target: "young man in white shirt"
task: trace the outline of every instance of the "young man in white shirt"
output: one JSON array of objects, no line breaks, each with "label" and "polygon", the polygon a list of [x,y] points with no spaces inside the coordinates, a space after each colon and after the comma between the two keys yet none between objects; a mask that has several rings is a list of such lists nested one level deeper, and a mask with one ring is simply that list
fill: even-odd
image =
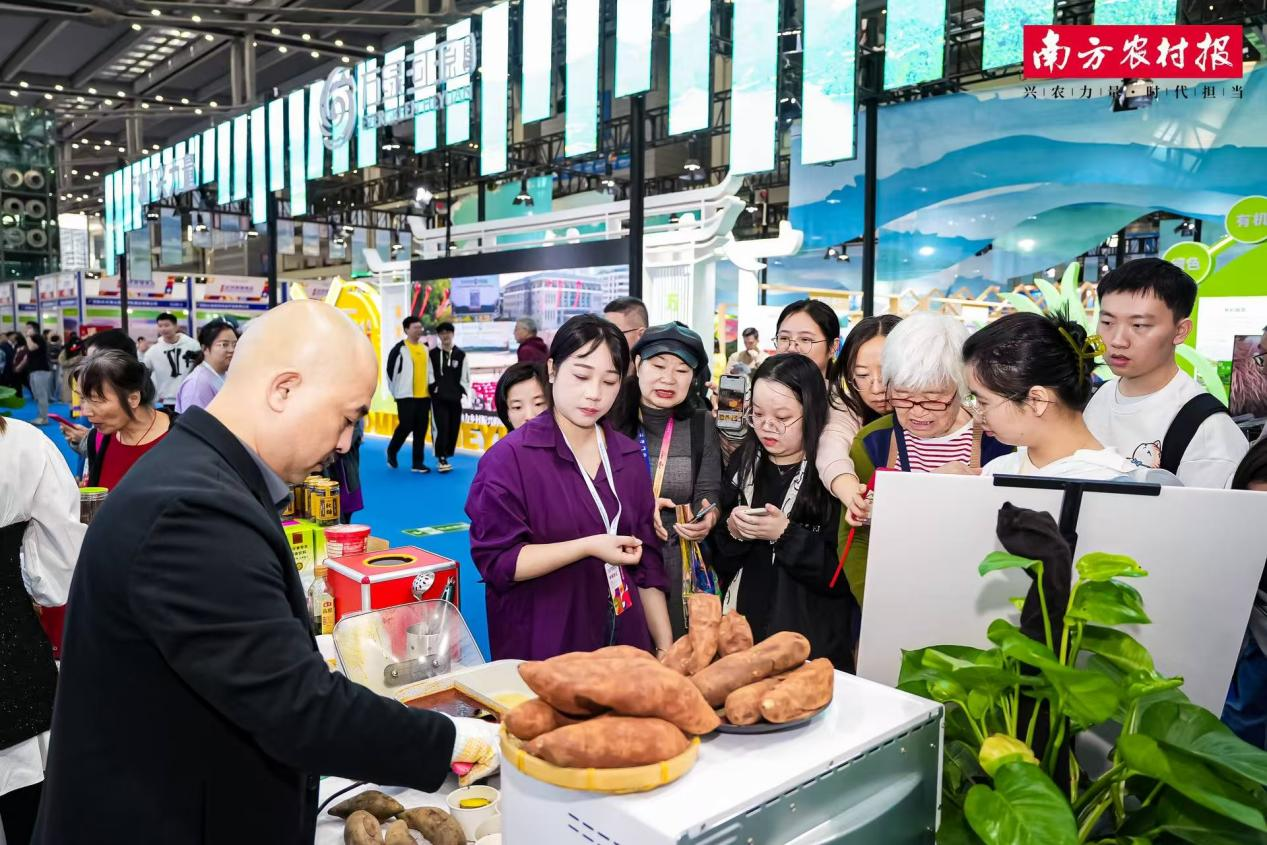
[{"label": "young man in white shirt", "polygon": [[184,378],[196,365],[197,357],[201,349],[197,341],[179,331],[178,319],[172,314],[164,312],[156,320],[159,339],[145,352],[142,360],[150,369],[158,398],[164,406],[174,408],[179,387]]},{"label": "young man in white shirt", "polygon": [[1097,288],[1101,311],[1098,330],[1106,345],[1104,359],[1117,377],[1103,385],[1088,404],[1084,416],[1088,427],[1098,440],[1143,467],[1166,469],[1175,473],[1186,487],[1226,488],[1249,443],[1223,407],[1177,366],[1174,349],[1185,341],[1193,327],[1190,317],[1198,293],[1194,280],[1176,266],[1156,257],[1130,261],[1105,276]]}]

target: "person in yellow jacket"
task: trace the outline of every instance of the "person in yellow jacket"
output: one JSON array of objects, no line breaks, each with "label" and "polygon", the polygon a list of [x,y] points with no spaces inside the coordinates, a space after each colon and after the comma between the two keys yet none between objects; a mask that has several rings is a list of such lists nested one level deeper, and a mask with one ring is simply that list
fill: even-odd
[{"label": "person in yellow jacket", "polygon": [[390,390],[397,403],[398,423],[387,449],[387,460],[390,467],[397,468],[397,456],[406,439],[412,434],[412,471],[420,473],[430,473],[425,463],[425,443],[429,426],[430,400],[428,369],[428,348],[422,341],[423,325],[417,316],[410,316],[402,320],[406,338],[397,343],[389,352],[386,370]]}]

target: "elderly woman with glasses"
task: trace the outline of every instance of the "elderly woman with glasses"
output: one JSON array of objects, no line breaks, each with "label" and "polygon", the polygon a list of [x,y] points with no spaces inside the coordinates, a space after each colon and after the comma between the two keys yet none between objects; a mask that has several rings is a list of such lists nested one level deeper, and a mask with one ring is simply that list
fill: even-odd
[{"label": "elderly woman with glasses", "polygon": [[[986,432],[964,404],[968,393],[962,351],[969,332],[959,319],[948,316],[922,313],[907,318],[892,330],[883,349],[882,371],[891,412],[861,429],[850,452],[860,483],[868,486],[878,468],[907,472],[978,474],[983,464],[1012,450]],[[858,527],[844,568],[857,602],[862,603],[864,593],[870,501],[863,495],[849,502],[841,530],[842,547],[850,526]]]}]

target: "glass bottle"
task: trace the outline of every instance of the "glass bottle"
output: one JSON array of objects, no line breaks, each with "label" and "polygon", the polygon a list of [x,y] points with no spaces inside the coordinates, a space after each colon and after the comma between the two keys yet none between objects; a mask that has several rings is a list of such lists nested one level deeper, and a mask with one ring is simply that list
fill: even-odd
[{"label": "glass bottle", "polygon": [[327,566],[322,562],[316,566],[314,579],[308,593],[308,604],[314,635],[331,634],[334,626],[334,600],[329,590],[327,582]]}]

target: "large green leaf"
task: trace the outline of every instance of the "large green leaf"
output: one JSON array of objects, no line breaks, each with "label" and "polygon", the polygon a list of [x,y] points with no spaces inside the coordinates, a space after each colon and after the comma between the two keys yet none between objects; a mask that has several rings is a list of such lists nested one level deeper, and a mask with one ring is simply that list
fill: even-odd
[{"label": "large green leaf", "polygon": [[1091,670],[1065,667],[1058,665],[1039,669],[1043,676],[1058,693],[1062,710],[1080,727],[1089,727],[1109,720],[1116,714],[1123,695],[1119,686],[1103,674]]},{"label": "large green leaf", "polygon": [[1041,561],[1026,558],[1004,552],[995,551],[989,554],[979,566],[979,574],[984,575],[993,571],[1016,568],[1021,569],[1028,569],[1035,566],[1041,566]]},{"label": "large green leaf", "polygon": [[1190,702],[1163,701],[1151,705],[1142,711],[1138,725],[1138,732],[1154,738],[1164,746],[1181,750],[1215,765],[1231,770],[1260,784],[1267,784],[1267,752],[1244,742],[1210,712]]},{"label": "large green leaf", "polygon": [[1125,698],[1129,700],[1141,699],[1170,691],[1178,692],[1178,688],[1183,685],[1183,677],[1165,677],[1153,671],[1143,670],[1133,670],[1127,674],[1126,679]]},{"label": "large green leaf", "polygon": [[1224,404],[1228,404],[1229,399],[1226,388],[1218,372],[1217,365],[1194,348],[1185,344],[1181,344],[1176,349],[1177,358],[1191,367],[1193,377],[1210,393]]},{"label": "large green leaf", "polygon": [[1080,290],[1081,262],[1074,261],[1068,264],[1062,276],[1061,289],[1064,304],[1068,318],[1086,329],[1089,335],[1094,332],[1094,328],[1088,321],[1088,317],[1082,299]]},{"label": "large green leaf", "polygon": [[1175,839],[1163,839],[1166,835],[1195,845],[1267,845],[1267,834],[1253,830],[1204,807],[1167,788],[1163,788],[1152,805],[1129,816],[1122,832],[1169,842]]},{"label": "large green leaf", "polygon": [[1134,588],[1115,581],[1078,582],[1072,604],[1065,618],[1080,619],[1087,622],[1112,625],[1130,623],[1146,623],[1151,621],[1144,611],[1142,598]]},{"label": "large green leaf", "polygon": [[994,777],[994,788],[978,783],[969,791],[964,806],[965,815],[970,826],[988,845],[1075,845],[1078,841],[1076,822],[1067,799],[1044,772],[1039,767],[1024,763],[1010,763],[999,768]]},{"label": "large green leaf", "polygon": [[982,841],[968,826],[962,810],[958,805],[947,802],[942,805],[940,825],[936,834],[936,845],[982,845]]},{"label": "large green leaf", "polygon": [[978,753],[974,745],[961,740],[947,740],[944,747],[943,768],[943,788],[952,794],[965,793],[973,780],[984,779],[984,773],[978,760]]},{"label": "large green leaf", "polygon": [[1154,671],[1155,665],[1150,653],[1143,645],[1126,633],[1110,628],[1092,625],[1084,625],[1080,645],[1081,650],[1100,656],[1125,672],[1136,670]]},{"label": "large green leaf", "polygon": [[[983,650],[971,647],[947,645],[904,651],[897,686],[903,691],[940,701],[951,700],[944,697],[947,692],[946,683],[956,683],[952,677],[954,670],[978,665],[974,662],[983,654]],[[931,688],[932,684],[944,684],[935,695]]]},{"label": "large green leaf", "polygon": [[1063,311],[1064,299],[1063,292],[1054,285],[1041,277],[1035,277],[1033,282],[1043,295],[1045,312],[1054,314]]},{"label": "large green leaf", "polygon": [[1133,559],[1123,555],[1096,552],[1083,556],[1077,563],[1076,568],[1081,579],[1090,582],[1106,581],[1115,577],[1145,577],[1148,573]]},{"label": "large green leaf", "polygon": [[1013,292],[999,293],[1000,298],[1020,313],[1027,313],[1042,314],[1043,310],[1029,297]]},{"label": "large green leaf", "polygon": [[1165,748],[1150,736],[1139,734],[1127,734],[1118,738],[1117,747],[1125,763],[1134,771],[1162,782],[1204,807],[1257,830],[1267,832],[1267,821],[1258,807],[1256,797],[1226,779],[1200,759],[1171,748]]},{"label": "large green leaf", "polygon": [[1004,619],[996,619],[990,625],[987,632],[988,638],[999,646],[1004,656],[1035,667],[1062,666],[1059,660],[1051,649],[1027,636],[1016,626]]}]

